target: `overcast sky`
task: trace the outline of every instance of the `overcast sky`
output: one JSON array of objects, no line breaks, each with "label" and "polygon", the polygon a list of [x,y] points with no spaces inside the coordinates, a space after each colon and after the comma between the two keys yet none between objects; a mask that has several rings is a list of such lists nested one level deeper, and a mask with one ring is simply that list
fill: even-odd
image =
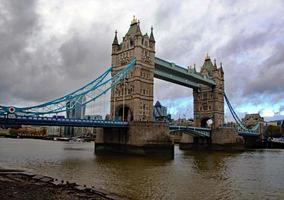
[{"label": "overcast sky", "polygon": [[[63,95],[85,84],[95,78],[109,66],[111,61],[111,44],[113,40],[115,30],[118,30],[119,42],[128,30],[133,15],[137,16],[140,21],[142,33],[149,33],[152,25],[154,29],[154,34],[156,41],[156,56],[176,63],[185,67],[196,63],[198,71],[203,63],[207,52],[212,59],[216,58],[218,63],[222,62],[225,74],[225,83],[226,93],[239,114],[260,112],[267,119],[284,118],[284,1],[280,0],[255,1],[208,1],[202,0],[179,1],[169,0],[157,1],[103,0],[0,0],[0,105],[13,105],[22,106],[31,105],[50,100]],[[163,81],[155,80],[155,100],[159,99],[163,105],[168,106],[170,111],[175,117],[182,116],[192,117],[192,90],[181,86],[177,86]],[[103,112],[107,112],[109,106],[105,105]],[[226,119],[230,118],[230,114],[226,112]],[[108,101],[108,96],[103,99]]]}]

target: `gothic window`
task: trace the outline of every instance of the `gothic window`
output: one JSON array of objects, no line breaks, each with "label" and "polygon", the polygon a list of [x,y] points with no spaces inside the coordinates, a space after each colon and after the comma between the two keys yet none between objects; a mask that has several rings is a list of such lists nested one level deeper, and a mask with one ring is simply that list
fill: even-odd
[{"label": "gothic window", "polygon": [[130,46],[131,48],[134,44],[132,37],[130,40]]}]

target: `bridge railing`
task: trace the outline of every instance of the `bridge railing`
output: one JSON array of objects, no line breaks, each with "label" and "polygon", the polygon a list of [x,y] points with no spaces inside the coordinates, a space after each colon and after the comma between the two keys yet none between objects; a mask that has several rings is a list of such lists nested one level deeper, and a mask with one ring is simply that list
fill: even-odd
[{"label": "bridge railing", "polygon": [[22,122],[24,124],[26,123],[30,124],[40,122],[47,124],[51,126],[55,126],[59,124],[64,124],[64,122],[68,123],[72,123],[69,125],[81,123],[82,125],[87,124],[93,124],[116,125],[120,125],[127,126],[129,122],[121,121],[114,120],[116,121],[102,120],[82,119],[61,118],[48,117],[44,117],[24,116],[15,116],[12,118],[10,118],[7,116],[0,115],[0,122],[3,121],[3,122],[12,123]]}]

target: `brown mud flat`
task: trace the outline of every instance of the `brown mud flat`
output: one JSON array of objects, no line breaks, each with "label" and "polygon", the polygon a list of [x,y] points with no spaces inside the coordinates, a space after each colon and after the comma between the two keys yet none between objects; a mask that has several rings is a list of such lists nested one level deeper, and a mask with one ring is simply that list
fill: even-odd
[{"label": "brown mud flat", "polygon": [[104,200],[117,200],[126,199],[120,197],[113,194],[108,193],[104,191],[99,191],[92,187],[82,186],[78,185],[75,183],[70,183],[67,181],[59,180],[46,176],[37,175],[18,170],[12,170],[4,169],[0,168],[0,199],[19,200],[25,199],[26,200],[38,200],[36,199],[45,200],[81,200],[85,199]]}]

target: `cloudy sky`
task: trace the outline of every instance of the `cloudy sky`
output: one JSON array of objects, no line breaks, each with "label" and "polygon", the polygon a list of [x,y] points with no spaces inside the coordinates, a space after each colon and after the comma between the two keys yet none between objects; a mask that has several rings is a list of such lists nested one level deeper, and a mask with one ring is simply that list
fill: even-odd
[{"label": "cloudy sky", "polygon": [[[117,30],[120,41],[128,29],[133,15],[137,16],[141,23],[142,33],[149,32],[153,25],[156,42],[156,56],[176,63],[183,66],[196,64],[199,70],[207,52],[212,59],[217,58],[217,63],[222,62],[225,74],[225,83],[226,93],[239,114],[260,112],[267,120],[284,118],[284,2],[280,0],[207,1],[206,0],[174,1],[169,0],[157,1],[103,0],[0,0],[0,105],[13,105],[22,106],[31,105],[50,100],[63,95],[87,83],[104,71],[111,61],[111,44],[113,40],[115,30]],[[155,100],[159,99],[163,105],[166,105],[175,117],[182,116],[192,117],[192,90],[181,86],[177,86],[163,81],[155,80]],[[228,111],[225,119],[231,119]],[[107,112],[108,104],[102,111]]]}]

